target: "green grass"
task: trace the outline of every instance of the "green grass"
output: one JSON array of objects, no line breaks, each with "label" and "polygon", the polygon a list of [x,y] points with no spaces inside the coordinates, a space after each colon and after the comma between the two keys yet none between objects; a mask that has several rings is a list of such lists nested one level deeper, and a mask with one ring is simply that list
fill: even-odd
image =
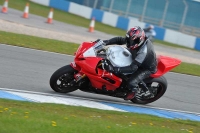
[{"label": "green grass", "polygon": [[[13,33],[8,32],[0,31],[0,43],[12,45],[17,46],[30,48],[47,51],[54,52],[58,53],[67,54],[73,55],[74,53],[77,49],[79,45],[79,44],[70,43],[68,42],[60,41],[49,39],[37,37],[26,35],[19,34]],[[183,63],[171,71],[175,72],[180,73],[193,75],[200,76],[200,65],[193,64],[189,63],[181,62]]]},{"label": "green grass", "polygon": [[[19,46],[26,47],[43,50],[61,53],[68,54],[73,54],[76,50],[78,46],[77,44],[53,40],[44,39],[36,37],[30,36],[25,36],[25,38],[21,35],[14,34],[3,32],[0,33],[5,35],[1,37],[1,43],[10,44]],[[29,2],[30,4],[30,13],[45,17],[47,17],[47,16],[49,12],[49,7],[44,6],[30,2],[28,1],[30,0],[9,0],[9,7],[19,10],[23,11],[26,3]],[[63,22],[71,24],[88,28],[88,26],[90,22],[90,20],[84,18],[73,14],[58,10],[54,10],[54,19]],[[200,66],[198,65],[187,63],[183,63],[172,71],[176,72],[193,75],[200,76]],[[113,27],[97,22],[96,21],[95,28],[95,29],[103,32],[115,35],[124,36],[125,31],[124,30]],[[180,48],[181,48],[187,49],[194,50],[189,48],[171,43],[158,40],[154,42],[159,45],[165,45]],[[0,0],[0,3],[4,4],[4,0]]]},{"label": "green grass", "polygon": [[178,48],[191,50],[195,51],[200,52],[200,51],[198,51],[194,49],[183,46],[172,43],[159,40],[155,40],[155,43],[153,44],[161,45],[165,45],[166,46]]},{"label": "green grass", "polygon": [[[31,2],[28,0],[9,0],[9,7],[22,11],[23,11],[27,2],[31,3],[30,4],[29,12],[32,14],[38,15],[40,16],[47,17],[50,9],[50,7],[48,7]],[[75,15],[70,13],[55,9],[54,11],[54,15],[53,19],[59,21],[66,23],[83,27],[88,28],[91,20]],[[118,36],[125,36],[126,31],[121,29],[104,24],[96,21],[95,24],[95,30]],[[182,46],[168,42],[163,41],[159,40],[155,40],[155,44],[158,45],[163,45],[170,46],[178,48],[188,49],[196,51],[196,50]],[[2,2],[2,6],[5,0],[0,0],[0,5]]]},{"label": "green grass", "polygon": [[41,103],[23,102],[10,100],[0,99],[0,132],[5,133],[57,133],[55,132],[62,133],[124,133],[128,132],[147,133],[184,133],[190,132],[191,133],[197,133],[200,129],[200,122],[195,121],[183,120],[177,120],[167,119],[149,115],[145,115],[133,113],[128,113],[113,111],[107,111],[82,107],[69,106],[56,104],[47,104]]},{"label": "green grass", "polygon": [[69,54],[73,55],[74,53],[77,49],[79,45],[79,44],[72,43],[61,41],[49,39],[32,36],[25,35],[21,34],[10,33],[8,32],[0,31],[0,43],[23,47],[35,49],[47,51],[60,53],[65,54]]},{"label": "green grass", "polygon": [[173,69],[172,68],[172,72],[180,73],[185,74],[191,75],[200,76],[200,65],[194,64],[184,62],[183,61],[180,65]]},{"label": "green grass", "polygon": [[[22,11],[24,11],[25,6],[28,1],[30,4],[29,7],[29,11],[32,15],[33,14],[45,17],[47,18],[48,14],[50,10],[50,7],[43,6],[29,1],[30,0],[9,0],[9,7]],[[89,25],[91,20],[75,15],[70,13],[55,9],[53,19],[62,22],[79,26],[87,28],[89,28]],[[107,25],[101,23],[96,21],[95,24],[95,30],[101,31],[106,33],[111,34],[125,36],[125,30],[123,30]],[[0,0],[0,4],[3,5],[4,1],[5,0]],[[8,12],[9,14],[9,11]]]},{"label": "green grass", "polygon": [[[171,132],[176,133],[184,132],[197,133],[200,129],[200,123],[198,122],[182,120],[173,120],[147,115],[143,115],[131,113],[126,113],[111,111],[106,111],[88,108],[81,107],[77,107],[61,105],[23,102],[1,99],[0,100],[0,132],[5,133],[56,133],[54,132],[63,133],[110,133],[121,133],[128,132],[147,133],[151,132],[156,133],[167,133]],[[37,37],[18,34],[11,33],[0,31],[0,43],[42,50],[66,54],[72,54],[75,52],[79,45],[77,44],[49,39],[46,39]],[[54,19],[60,21],[88,28],[90,20],[58,10],[54,10]],[[172,71],[183,73],[200,76],[200,69],[199,65],[196,65],[187,63],[183,63]],[[96,22],[95,25],[95,30],[97,30],[111,34],[116,35],[124,36],[125,31],[106,25]],[[30,13],[42,16],[46,18],[49,12],[49,7],[42,6],[34,3],[30,2]],[[23,11],[26,3],[29,0],[9,0],[9,7]],[[4,0],[0,0],[0,4],[4,2]],[[161,43],[166,43],[164,42],[158,42]],[[165,45],[169,45],[168,43]]]},{"label": "green grass", "polygon": [[[25,6],[28,1],[30,4],[29,12],[32,14],[38,15],[40,16],[47,17],[50,9],[50,7],[43,6],[29,1],[30,0],[9,0],[9,7],[22,11],[24,11]],[[91,20],[75,15],[70,13],[55,9],[54,11],[54,15],[53,19],[56,20],[66,23],[83,27],[88,28]],[[110,26],[96,21],[95,24],[95,30],[96,30],[110,34],[120,36],[125,36],[126,31],[121,29]],[[195,50],[190,48],[189,48],[175,44],[172,43],[159,40],[155,40],[155,42],[157,45],[161,45],[160,44],[174,47],[186,49]],[[0,0],[0,3],[2,6],[5,0]]]}]

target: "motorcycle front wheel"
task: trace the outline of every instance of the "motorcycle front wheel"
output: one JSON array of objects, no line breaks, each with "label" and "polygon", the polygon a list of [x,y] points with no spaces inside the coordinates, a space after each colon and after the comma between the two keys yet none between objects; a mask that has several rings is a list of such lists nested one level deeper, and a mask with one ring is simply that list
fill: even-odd
[{"label": "motorcycle front wheel", "polygon": [[144,92],[139,92],[135,97],[135,98],[131,100],[133,103],[140,104],[147,104],[153,102],[157,100],[161,97],[162,97],[165,92],[166,92],[167,86],[167,81],[165,77],[163,76],[162,76],[158,78],[150,78],[144,81],[149,89],[153,94],[154,96],[149,97],[147,98],[148,97],[143,97],[142,94]]},{"label": "motorcycle front wheel", "polygon": [[67,66],[64,66],[60,68],[52,74],[52,75],[49,82],[50,82],[50,87],[56,92],[64,93],[68,93],[74,91],[78,89],[78,86],[74,85],[72,86],[71,84],[74,80],[74,74],[78,72],[69,65],[65,65]]}]

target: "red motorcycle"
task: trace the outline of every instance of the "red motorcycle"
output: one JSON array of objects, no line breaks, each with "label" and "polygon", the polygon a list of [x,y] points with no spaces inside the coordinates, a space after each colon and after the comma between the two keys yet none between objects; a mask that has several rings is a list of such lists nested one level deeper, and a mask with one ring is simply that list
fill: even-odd
[{"label": "red motorcycle", "polygon": [[[87,92],[101,94],[120,98],[124,98],[128,92],[127,83],[128,80],[131,75],[129,74],[121,74],[119,75],[107,72],[104,68],[109,62],[114,66],[123,67],[131,64],[132,60],[131,53],[124,47],[117,45],[112,45],[108,47],[103,46],[101,41],[97,42],[83,42],[79,47],[75,54],[74,61],[69,65],[64,66],[60,68],[54,72],[50,79],[50,85],[53,90],[57,92],[64,93],[68,93],[74,91],[78,89],[82,91]],[[165,92],[167,88],[167,79],[163,76],[164,74],[180,64],[182,62],[179,60],[174,58],[163,56],[157,56],[158,63],[157,68],[157,72],[139,83],[138,86],[138,92],[135,97],[135,98],[131,100],[133,103],[142,104],[147,104],[155,101],[159,99]]]}]

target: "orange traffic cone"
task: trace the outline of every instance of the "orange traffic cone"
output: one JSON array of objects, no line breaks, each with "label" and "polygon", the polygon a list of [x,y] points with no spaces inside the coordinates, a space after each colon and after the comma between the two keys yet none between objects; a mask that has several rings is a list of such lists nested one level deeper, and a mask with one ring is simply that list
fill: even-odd
[{"label": "orange traffic cone", "polygon": [[29,10],[29,3],[27,3],[24,10],[23,18],[28,18]]},{"label": "orange traffic cone", "polygon": [[48,16],[47,23],[50,23],[51,25],[53,18],[53,10],[55,9],[51,8]]},{"label": "orange traffic cone", "polygon": [[94,32],[95,20],[95,18],[93,17],[90,23],[89,30],[89,32]]},{"label": "orange traffic cone", "polygon": [[2,13],[7,13],[8,9],[8,0],[5,0],[2,10]]}]

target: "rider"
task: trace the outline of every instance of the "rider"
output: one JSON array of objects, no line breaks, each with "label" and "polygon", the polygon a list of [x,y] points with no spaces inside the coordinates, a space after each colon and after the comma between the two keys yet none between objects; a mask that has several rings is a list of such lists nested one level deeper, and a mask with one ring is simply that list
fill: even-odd
[{"label": "rider", "polygon": [[153,25],[149,25],[149,26],[143,29],[147,37],[152,41],[153,41],[155,36],[156,36],[156,31],[155,33],[154,26]]},{"label": "rider", "polygon": [[143,29],[138,26],[129,29],[127,32],[125,37],[116,37],[112,38],[109,40],[104,40],[103,42],[107,45],[117,44],[120,45],[126,44],[127,48],[131,52],[133,61],[131,65],[123,67],[115,67],[111,65],[112,64],[106,66],[105,69],[109,72],[117,74],[130,73],[132,74],[128,81],[128,87],[129,91],[125,97],[124,99],[126,100],[130,100],[134,98],[138,90],[138,83],[149,76],[157,71],[156,67],[157,65],[156,55],[152,44],[150,40],[145,36],[145,31],[144,33]]}]

